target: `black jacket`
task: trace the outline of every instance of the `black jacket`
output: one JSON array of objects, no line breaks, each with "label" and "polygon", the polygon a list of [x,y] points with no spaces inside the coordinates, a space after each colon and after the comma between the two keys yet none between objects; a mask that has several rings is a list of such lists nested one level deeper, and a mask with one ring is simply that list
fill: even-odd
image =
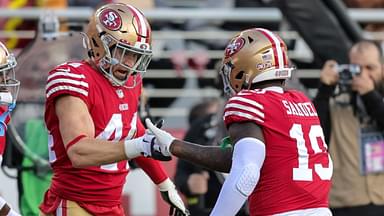
[{"label": "black jacket", "polygon": [[[335,86],[331,86],[322,84],[319,88],[316,96],[313,101],[315,107],[317,111],[324,133],[325,141],[329,144],[330,135],[331,131],[331,127],[330,110],[329,101],[333,94]],[[373,90],[360,96],[363,102],[365,108],[370,118],[375,120],[378,126],[382,129],[384,129],[384,105],[383,96],[377,90]]]}]

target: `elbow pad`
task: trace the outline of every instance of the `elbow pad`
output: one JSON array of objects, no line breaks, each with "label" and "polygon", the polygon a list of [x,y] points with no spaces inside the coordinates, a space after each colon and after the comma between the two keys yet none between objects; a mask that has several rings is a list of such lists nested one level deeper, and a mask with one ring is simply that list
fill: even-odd
[{"label": "elbow pad", "polygon": [[234,147],[231,170],[227,178],[224,183],[215,206],[211,213],[211,216],[231,216],[235,215],[255,188],[259,180],[260,174],[260,168],[262,167],[265,157],[265,146],[263,142],[255,138],[246,137],[240,140],[234,145]]},{"label": "elbow pad", "polygon": [[255,164],[250,164],[245,166],[241,172],[239,177],[236,183],[236,189],[243,195],[247,197],[252,193],[258,182],[260,174],[260,168]]},{"label": "elbow pad", "polygon": [[236,189],[243,195],[247,197],[252,193],[258,182],[260,175],[260,170],[265,158],[265,144],[261,141],[255,138],[243,138],[236,143],[234,148],[233,159],[233,165],[232,169],[237,170],[238,177],[235,183]]}]

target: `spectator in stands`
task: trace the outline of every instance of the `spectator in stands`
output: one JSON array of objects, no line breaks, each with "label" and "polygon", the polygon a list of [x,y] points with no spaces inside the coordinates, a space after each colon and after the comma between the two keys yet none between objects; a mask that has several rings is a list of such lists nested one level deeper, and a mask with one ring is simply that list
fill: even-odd
[{"label": "spectator in stands", "polygon": [[[360,215],[379,216],[384,215],[384,169],[382,163],[377,167],[373,168],[368,165],[375,159],[373,155],[367,156],[369,148],[375,148],[382,155],[377,159],[382,162],[384,150],[382,133],[384,126],[384,104],[382,50],[372,41],[362,41],[355,44],[349,51],[350,64],[358,65],[357,70],[352,66],[338,66],[336,61],[330,60],[325,63],[320,75],[321,85],[314,100],[325,134],[325,139],[329,145],[331,156],[334,162],[334,169],[333,182],[330,197],[330,205],[335,216],[356,216]],[[332,98],[335,88],[339,90],[339,94]]]},{"label": "spectator in stands", "polygon": [[[209,49],[213,49],[217,48],[222,49],[225,45],[227,41],[225,40],[220,40],[216,38],[201,40],[185,39],[181,37],[172,40],[166,41],[165,48],[171,51],[171,61],[178,76],[183,76],[184,69],[190,68],[194,70],[198,76],[201,76],[206,67],[209,62],[209,57],[207,51]],[[154,0],[156,7],[160,8],[164,7],[169,8],[194,8],[198,9],[217,8],[229,9],[234,7],[234,0],[222,0],[218,5],[216,0],[185,1]],[[174,22],[168,23],[163,23],[162,29],[185,31],[218,31],[221,27],[223,21],[208,20],[198,19],[193,19],[187,20],[180,25]]]},{"label": "spectator in stands", "polygon": [[[345,5],[351,8],[363,8],[361,9],[374,8],[378,9],[380,8],[384,8],[384,0],[344,0]],[[379,32],[383,31],[384,30],[384,26],[383,23],[369,22],[371,23],[364,23],[363,26],[366,31]]]},{"label": "spectator in stands", "polygon": [[343,0],[345,4],[349,7],[356,8],[380,8],[384,7],[384,1],[382,0]]},{"label": "spectator in stands", "polygon": [[109,3],[112,1],[108,0],[95,1],[89,0],[67,0],[68,4],[68,6],[75,7],[88,7],[97,8],[103,4]]}]

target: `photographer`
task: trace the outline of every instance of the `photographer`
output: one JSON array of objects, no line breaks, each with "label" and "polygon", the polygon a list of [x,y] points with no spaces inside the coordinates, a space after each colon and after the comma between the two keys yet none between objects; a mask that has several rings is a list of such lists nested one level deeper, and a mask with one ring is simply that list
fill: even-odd
[{"label": "photographer", "polygon": [[[368,216],[384,215],[384,176],[383,159],[384,147],[383,132],[384,127],[383,76],[382,51],[378,45],[370,41],[362,41],[357,43],[350,49],[349,56],[350,65],[338,65],[333,59],[326,62],[321,72],[320,79],[321,85],[314,100],[314,104],[318,112],[332,159],[334,163],[334,171],[330,196],[330,205],[335,216],[370,215]],[[379,156],[370,153],[371,148],[379,152]],[[378,161],[375,166],[370,166]]]}]

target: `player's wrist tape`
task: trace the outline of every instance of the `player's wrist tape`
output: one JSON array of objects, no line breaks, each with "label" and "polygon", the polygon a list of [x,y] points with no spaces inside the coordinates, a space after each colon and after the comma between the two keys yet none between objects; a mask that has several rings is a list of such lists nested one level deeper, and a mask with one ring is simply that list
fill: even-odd
[{"label": "player's wrist tape", "polygon": [[158,184],[158,187],[160,191],[167,191],[175,188],[175,186],[172,181],[168,178],[162,182]]},{"label": "player's wrist tape", "polygon": [[141,156],[142,150],[139,145],[139,138],[135,138],[137,139],[126,139],[124,142],[124,147],[125,155],[126,155],[128,159],[132,159],[137,157],[140,156]]}]

